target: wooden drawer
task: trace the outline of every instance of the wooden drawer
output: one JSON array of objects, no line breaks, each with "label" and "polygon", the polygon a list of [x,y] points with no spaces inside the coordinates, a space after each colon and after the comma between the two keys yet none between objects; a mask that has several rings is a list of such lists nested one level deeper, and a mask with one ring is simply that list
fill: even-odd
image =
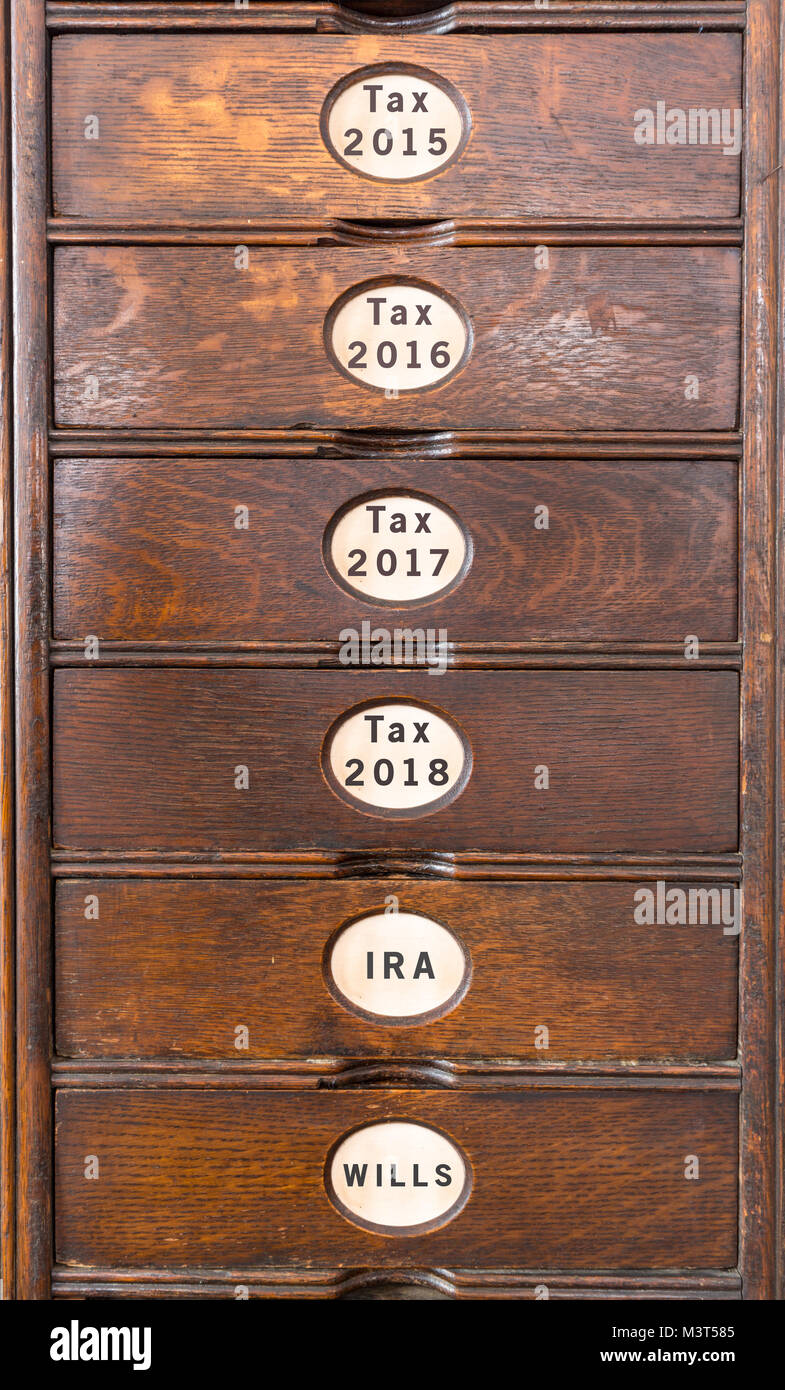
[{"label": "wooden drawer", "polygon": [[[440,462],[429,468],[392,459],[353,463],[304,459],[247,460],[82,459],[58,461],[54,474],[54,629],[56,638],[79,641],[94,633],[103,641],[337,641],[339,631],[364,619],[394,623],[396,607],[403,623],[443,626],[450,640],[471,644],[541,640],[682,640],[691,633],[706,641],[733,641],[737,634],[737,468],[730,462]],[[443,547],[470,557],[465,577],[447,591],[434,571],[444,564]],[[363,523],[343,542],[330,523],[354,503]],[[446,505],[466,534],[437,535],[438,518]],[[411,570],[431,581],[423,603]],[[415,516],[390,500],[411,493]]]},{"label": "wooden drawer", "polygon": [[[737,848],[738,744],[738,677],[733,671],[465,672],[320,672],[297,670],[86,670],[58,670],[54,676],[54,844],[74,849],[292,852],[319,847],[333,851],[408,846],[433,851],[729,851]],[[406,802],[402,815],[388,809],[400,792]],[[395,715],[401,701],[414,703],[404,721]],[[350,710],[353,722],[340,725],[341,739],[327,740]]]},{"label": "wooden drawer", "polygon": [[[729,885],[619,882],[426,883],[403,879],[326,882],[84,880],[58,882],[56,902],[56,1048],[61,1057],[357,1058],[512,1058],[539,1061],[610,1059],[723,1061],[736,1056],[737,937],[733,935],[734,889]],[[683,918],[703,925],[669,925],[656,900],[685,903]],[[460,977],[438,927],[453,935]]]},{"label": "wooden drawer", "polygon": [[[54,37],[52,48],[53,203],[59,215],[123,221],[331,218],[560,217],[668,218],[737,216],[739,209],[740,145],[741,37],[733,33],[514,34],[397,38],[251,34],[97,34]],[[388,90],[367,95],[344,121],[336,109],[336,158],[319,134],[323,105],[337,83],[360,69],[404,63],[450,83],[455,96],[446,103],[432,89],[420,103],[407,90],[392,139],[385,137],[395,80],[387,71]],[[450,123],[455,119],[458,148],[462,101],[472,125],[468,141],[456,159]],[[427,155],[433,128],[448,133],[447,164],[439,154],[445,136],[435,140],[436,158]],[[666,125],[678,136],[678,112],[684,113],[684,143],[666,143]],[[696,116],[690,142],[689,113],[716,111],[716,120]],[[390,153],[373,159],[373,138]],[[358,78],[371,83],[381,82],[378,73]]]},{"label": "wooden drawer", "polygon": [[[725,1268],[736,1260],[737,1095],[726,1091],[668,1089],[656,1089],[535,1088],[461,1093],[392,1091],[368,1094],[250,1089],[106,1089],[61,1091],[56,1099],[56,1247],[58,1262],[88,1266],[256,1268],[283,1264],[313,1268],[447,1266],[507,1269]],[[356,1127],[389,1120],[435,1127],[457,1149],[472,1185],[467,1201],[447,1225],[421,1234],[384,1234],[358,1227],[334,1206],[325,1188],[325,1167],[335,1144]],[[389,1160],[397,1161],[397,1182],[406,1181],[404,1201],[411,1197],[412,1165],[406,1161],[409,1144],[394,1142],[384,1155],[383,1182],[389,1185]],[[401,1219],[401,1191],[385,1190],[382,1201],[391,1220]],[[370,1151],[365,1180],[371,1196],[377,1168]],[[424,1159],[418,1180],[436,1182]],[[461,1178],[458,1160],[446,1177]]]},{"label": "wooden drawer", "polygon": [[55,420],[61,426],[224,428],[333,427],[654,430],[734,429],[739,394],[740,252],[722,247],[560,247],[551,249],[548,269],[535,268],[536,248],[250,248],[247,267],[239,270],[233,246],[161,247],[56,247],[54,258]]}]

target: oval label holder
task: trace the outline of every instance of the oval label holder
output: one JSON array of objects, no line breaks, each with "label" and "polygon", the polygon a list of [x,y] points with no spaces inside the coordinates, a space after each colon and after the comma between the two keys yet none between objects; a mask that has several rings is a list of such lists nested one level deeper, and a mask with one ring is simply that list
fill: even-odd
[{"label": "oval label holder", "polygon": [[324,344],[329,359],[341,374],[369,389],[382,392],[392,399],[403,393],[431,390],[447,381],[466,365],[473,347],[473,329],[467,312],[449,293],[427,282],[406,277],[369,280],[351,287],[338,298],[328,311],[324,325]]},{"label": "oval label holder", "polygon": [[400,1119],[362,1125],[339,1139],[328,1155],[323,1178],[330,1202],[344,1218],[363,1229],[381,1234],[402,1236],[422,1234],[443,1227],[462,1210],[472,1190],[473,1173],[468,1159],[447,1135],[428,1125]]},{"label": "oval label holder", "polygon": [[376,492],[350,500],[334,515],[325,532],[323,547],[324,563],[334,581],[347,592],[370,603],[399,607],[421,604],[446,595],[463,580],[473,560],[473,542],[463,523],[449,507],[421,493]]},{"label": "oval label holder", "polygon": [[348,74],[333,87],[324,101],[320,121],[321,136],[328,151],[341,166],[369,180],[398,184],[416,182],[441,173],[461,156],[471,133],[471,115],[465,99],[451,83],[433,71],[412,65],[387,63],[365,67]]},{"label": "oval label holder", "polygon": [[472,751],[466,735],[446,713],[411,700],[367,701],[337,717],[324,740],[322,751],[322,771],[330,787],[343,802],[367,814],[392,819],[408,819],[432,813],[453,801],[463,790],[472,772]]},{"label": "oval label holder", "polygon": [[386,912],[382,910],[355,918],[338,929],[327,943],[324,959],[324,979],[333,999],[348,1011],[368,1021],[389,1026],[409,1026],[432,1022],[453,1010],[463,999],[471,983],[472,966],[468,951],[452,931],[429,917],[407,911]]}]

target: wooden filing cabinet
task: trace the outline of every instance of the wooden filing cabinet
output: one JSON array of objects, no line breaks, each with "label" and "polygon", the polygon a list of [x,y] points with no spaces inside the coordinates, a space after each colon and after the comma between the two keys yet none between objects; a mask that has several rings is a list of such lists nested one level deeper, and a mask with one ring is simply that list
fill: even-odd
[{"label": "wooden filing cabinet", "polygon": [[403,15],[393,6],[68,4],[22,0],[11,19],[12,339],[3,382],[14,410],[15,564],[16,691],[4,714],[15,719],[15,856],[5,856],[4,1059],[10,1073],[4,1175],[7,1286],[20,1298],[330,1297],[401,1285],[460,1298],[774,1298],[777,1289],[776,960],[778,886],[776,508],[776,28],[776,0],[669,6],[490,4]]}]

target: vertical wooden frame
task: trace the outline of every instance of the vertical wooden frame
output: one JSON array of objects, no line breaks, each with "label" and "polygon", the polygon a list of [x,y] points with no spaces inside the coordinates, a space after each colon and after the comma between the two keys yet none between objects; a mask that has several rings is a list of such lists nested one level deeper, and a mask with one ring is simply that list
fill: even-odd
[{"label": "vertical wooden frame", "polygon": [[[46,222],[48,207],[47,50],[45,0],[1,0],[0,37],[6,58],[0,75],[3,209],[0,219],[0,293],[3,318],[0,357],[2,488],[0,495],[0,678],[0,818],[2,829],[0,944],[2,960],[2,1272],[6,1297],[48,1299],[52,1258],[51,1183],[51,958],[49,664],[50,617],[48,436],[50,405]],[[782,1297],[782,1113],[777,1078],[782,1072],[781,970],[782,896],[782,601],[782,398],[778,399],[778,355],[782,326],[781,263],[781,160],[782,0],[748,0],[745,40],[745,226],[741,622],[744,657],[742,677],[742,848],[744,855],[744,920],[741,981],[742,1141],[740,1159],[740,1267],[744,1299]],[[12,620],[15,624],[15,686],[10,656]],[[10,527],[12,478],[15,504],[15,536]],[[15,552],[14,594],[7,579]],[[548,16],[531,10],[538,25]],[[14,721],[16,756],[10,756]]]},{"label": "vertical wooden frame", "polygon": [[777,292],[777,412],[774,462],[777,475],[776,559],[777,591],[775,737],[776,774],[775,840],[778,857],[775,891],[777,940],[776,959],[775,1007],[778,1023],[776,1045],[776,1190],[776,1278],[775,1297],[785,1300],[785,1071],[785,881],[783,843],[785,828],[785,751],[783,747],[785,712],[785,382],[785,281],[781,261],[785,228],[785,180],[782,175],[785,145],[785,6],[781,6],[779,16],[779,62],[775,72],[780,98],[778,137],[779,194],[777,208],[778,223],[775,244],[775,257],[780,271]]},{"label": "vertical wooden frame", "polygon": [[51,1100],[50,1089],[51,1015],[51,896],[49,866],[50,822],[49,660],[49,368],[46,222],[47,206],[47,49],[44,0],[19,0],[11,6],[13,238],[15,561],[16,681],[16,1104],[16,1297],[45,1299],[49,1296],[52,1255],[51,1212]]},{"label": "vertical wooden frame", "polygon": [[778,0],[749,0],[745,53],[745,243],[742,420],[744,439],[742,494],[741,603],[743,654],[742,687],[742,851],[744,858],[744,896],[740,992],[741,1047],[740,1266],[744,1299],[770,1299],[776,1296],[777,1235],[776,1186],[777,1155],[780,1143],[776,1097],[776,999],[777,973],[776,888],[782,852],[777,839],[776,759],[780,733],[777,726],[776,675],[777,670],[776,533],[777,463],[776,412],[778,349],[777,314],[778,249],[779,49],[782,7]]},{"label": "vertical wooden frame", "polygon": [[14,1289],[15,1145],[14,894],[14,832],[13,633],[12,577],[13,558],[12,385],[11,317],[10,154],[11,101],[9,32],[10,0],[2,0],[0,7],[0,183],[0,1068],[3,1076],[0,1086],[0,1278],[3,1298],[12,1298]]}]

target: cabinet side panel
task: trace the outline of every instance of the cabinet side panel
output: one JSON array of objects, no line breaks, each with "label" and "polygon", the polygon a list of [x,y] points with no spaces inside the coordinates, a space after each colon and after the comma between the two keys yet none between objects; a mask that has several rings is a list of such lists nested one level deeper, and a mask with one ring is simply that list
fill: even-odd
[{"label": "cabinet side panel", "polygon": [[775,1158],[777,1146],[775,1104],[776,979],[774,889],[778,854],[775,831],[775,764],[777,740],[775,697],[775,635],[776,361],[777,189],[772,173],[778,165],[777,108],[780,4],[775,0],[752,0],[748,8],[745,96],[746,163],[745,180],[746,229],[743,387],[745,442],[743,476],[742,559],[742,630],[744,646],[742,685],[742,840],[745,879],[741,979],[741,1050],[743,1062],[742,1139],[741,1266],[745,1299],[771,1299],[775,1291]]},{"label": "cabinet side panel", "polygon": [[11,49],[14,95],[12,132],[13,184],[13,311],[15,330],[14,376],[16,555],[15,575],[17,784],[16,788],[17,1016],[17,1296],[26,1299],[48,1299],[51,1263],[50,955],[49,806],[49,645],[48,458],[47,454],[48,378],[46,210],[46,45],[44,0],[18,0],[12,7]]}]

